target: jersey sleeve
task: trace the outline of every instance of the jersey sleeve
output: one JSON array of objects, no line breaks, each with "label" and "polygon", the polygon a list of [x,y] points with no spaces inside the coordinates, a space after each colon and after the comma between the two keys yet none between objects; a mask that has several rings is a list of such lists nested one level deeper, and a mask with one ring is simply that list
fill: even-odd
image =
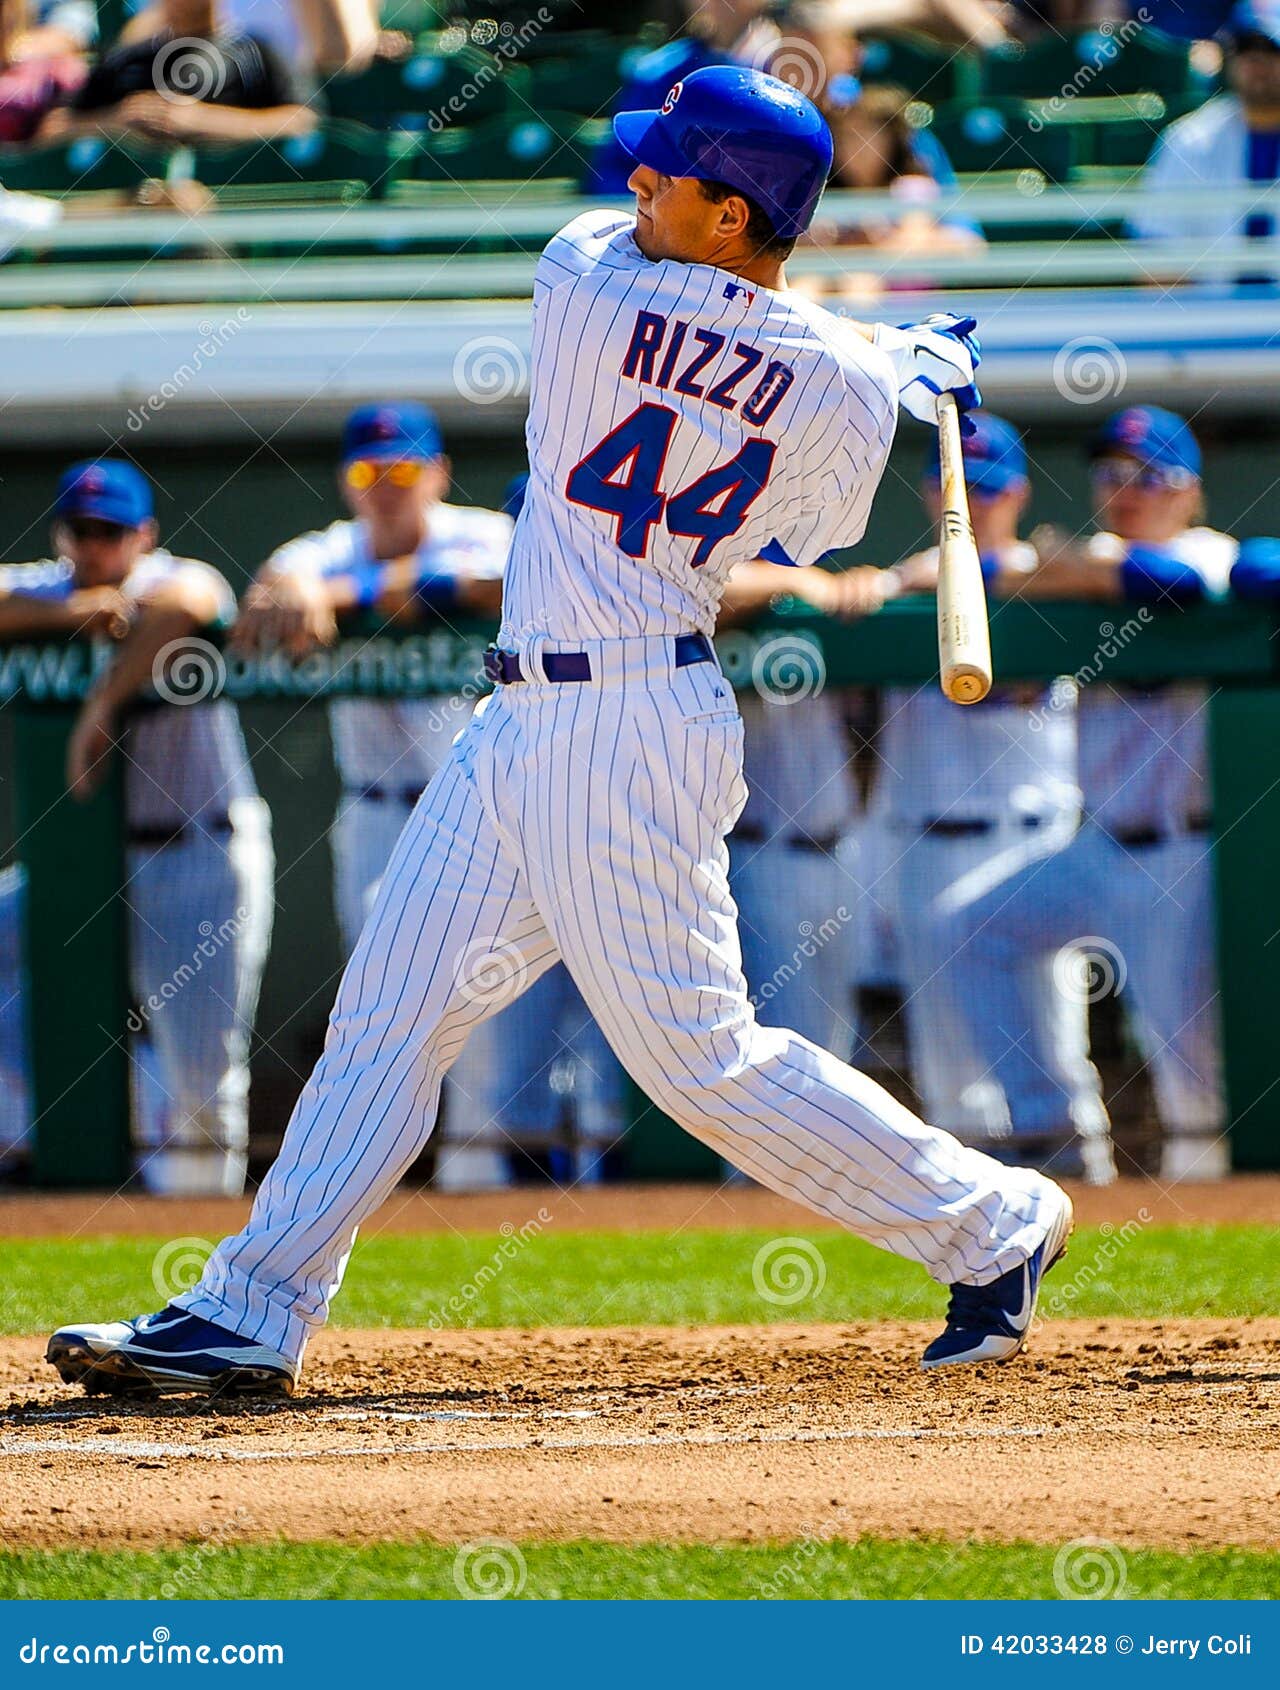
[{"label": "jersey sleeve", "polygon": [[203,590],[212,589],[216,600],[215,626],[227,627],[234,621],[236,610],[235,594],[226,578],[215,567],[197,559],[174,556],[166,552],[152,553],[139,563],[126,582],[124,590],[127,597],[143,605],[156,589],[164,585],[187,582]]},{"label": "jersey sleeve", "polygon": [[795,468],[784,479],[776,511],[769,512],[775,523],[774,536],[759,552],[766,561],[797,566],[816,564],[831,551],[855,545],[863,537],[893,440],[898,415],[896,382],[888,358],[868,343],[862,342],[856,357],[850,356],[842,363],[843,389],[836,403],[820,404],[797,442],[786,442],[788,460]]},{"label": "jersey sleeve", "polygon": [[514,532],[514,521],[502,512],[476,511],[474,541],[465,554],[465,566],[462,572],[474,579],[487,580],[500,580],[504,574]]},{"label": "jersey sleeve", "polygon": [[305,534],[278,547],[268,558],[264,567],[264,573],[326,578],[347,573],[352,569],[354,559],[350,528],[344,524],[334,524],[329,529]]},{"label": "jersey sleeve", "polygon": [[73,589],[72,572],[67,564],[52,560],[35,562],[0,565],[0,600],[7,598],[24,598],[56,603],[66,598]]}]

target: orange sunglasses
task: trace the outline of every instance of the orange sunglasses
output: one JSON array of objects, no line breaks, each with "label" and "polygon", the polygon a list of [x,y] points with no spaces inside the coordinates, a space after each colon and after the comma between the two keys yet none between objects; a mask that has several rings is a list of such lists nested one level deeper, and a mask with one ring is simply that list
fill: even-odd
[{"label": "orange sunglasses", "polygon": [[395,487],[406,488],[418,485],[426,467],[421,460],[410,459],[386,461],[374,459],[356,459],[346,466],[345,475],[349,486],[358,491],[367,490],[384,477]]}]

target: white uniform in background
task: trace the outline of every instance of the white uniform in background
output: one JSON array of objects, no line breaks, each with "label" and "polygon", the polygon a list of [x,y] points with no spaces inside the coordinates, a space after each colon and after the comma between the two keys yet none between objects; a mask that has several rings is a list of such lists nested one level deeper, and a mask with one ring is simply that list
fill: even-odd
[{"label": "white uniform in background", "polygon": [[[335,899],[344,945],[349,954],[362,930],[390,854],[409,813],[445,757],[452,740],[471,717],[473,698],[443,694],[423,699],[338,698],[328,706],[334,754],[343,792],[333,832]],[[431,508],[428,534],[417,556],[423,575],[500,579],[513,534],[511,520],[499,512],[439,503]],[[342,520],[280,546],[267,562],[270,571],[332,577],[367,569],[372,562],[366,528],[360,521]]]},{"label": "white uniform in background", "polygon": [[[560,973],[476,1038],[449,1076],[450,1095],[457,1100],[447,1117],[436,1177],[443,1186],[506,1183],[504,1153],[509,1143],[542,1144],[554,1141],[560,1110],[558,1059],[571,1056],[575,1118],[583,1137],[602,1150],[622,1136],[625,1114],[622,1073],[569,981]],[[420,699],[338,699],[329,706],[334,755],[344,790],[332,837],[336,902],[345,949],[352,952],[371,909],[384,870],[411,811],[473,712],[474,697],[442,695]],[[422,575],[500,579],[510,550],[513,523],[501,512],[435,503],[418,559]],[[281,546],[268,561],[271,570],[335,576],[366,569],[372,561],[366,528],[360,521],[343,520]]]},{"label": "white uniform in background", "polygon": [[[249,1042],[273,914],[273,869],[269,817],[253,783],[235,707],[222,700],[185,705],[143,704],[130,718],[123,742],[131,989],[142,1030],[133,1042],[135,1125],[140,1176],[148,1189],[165,1193],[240,1193],[246,1168]],[[206,564],[157,550],[138,561],[121,590],[133,602],[142,602],[155,586],[190,573],[216,585],[226,621],[234,615],[235,599],[226,581]],[[62,561],[0,566],[0,579],[8,593],[58,600],[75,590],[73,566]],[[9,874],[0,903],[0,960],[6,969],[17,959],[22,903],[22,877]],[[24,1063],[17,1077],[20,1101],[6,1109],[0,1139],[25,1136],[30,1110]],[[21,1014],[21,975],[0,981],[4,1018]],[[0,1035],[0,1052],[15,1048],[11,1023],[9,1035]]]},{"label": "white uniform in background", "polygon": [[[1104,678],[1081,689],[1078,710],[1078,760],[1085,821],[1060,850],[1029,865],[973,906],[974,931],[967,949],[968,998],[975,1006],[971,1024],[985,1059],[1038,1130],[1051,1130],[1070,1100],[1028,1044],[1026,1012],[1013,989],[1016,958],[1074,944],[1099,956],[1103,980],[1123,989],[1151,1074],[1165,1141],[1165,1177],[1214,1177],[1227,1167],[1214,938],[1211,819],[1206,737],[1207,689],[1197,682],[1175,682],[1148,688],[1109,685]],[[1185,532],[1167,549],[1201,575],[1211,597],[1225,591],[1238,543],[1219,532],[1199,527]],[[1099,535],[1091,544],[1105,556],[1122,544],[1113,535]]]},{"label": "white uniform in background", "polygon": [[441,1079],[475,1029],[562,957],[614,1050],[660,1108],[761,1183],[922,1264],[938,1281],[989,1280],[1027,1260],[1060,1210],[1055,1188],[1035,1174],[999,1165],[913,1117],[877,1085],[797,1034],[757,1023],[742,970],[725,840],[744,804],[741,716],[709,645],[723,585],[735,560],[758,555],[805,565],[862,535],[895,430],[898,392],[893,362],[819,306],[700,266],[644,259],[631,218],[592,210],[551,240],[535,273],[528,488],[507,571],[501,635],[503,683],[481,704],[401,836],[338,994],[327,1041],[245,1230],[221,1244],[179,1306],[294,1358],[326,1315],[361,1222],[386,1198],[433,1128]]},{"label": "white uniform in background", "polygon": [[787,1026],[848,1061],[855,1043],[853,987],[855,915],[861,898],[852,831],[858,803],[839,695],[830,692],[789,702],[745,690],[738,698],[744,726],[744,774],[749,794],[730,842],[731,886],[738,908],[744,971],[757,1015],[765,1026]]}]

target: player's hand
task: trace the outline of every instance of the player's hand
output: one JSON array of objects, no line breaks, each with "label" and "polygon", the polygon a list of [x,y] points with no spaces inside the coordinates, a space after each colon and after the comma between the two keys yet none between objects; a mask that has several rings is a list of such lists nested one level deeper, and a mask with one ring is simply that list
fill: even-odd
[{"label": "player's hand", "polygon": [[68,789],[73,798],[83,802],[91,798],[101,784],[107,770],[109,758],[116,742],[116,726],[114,712],[102,699],[91,696],[82,708],[68,741],[66,776]]},{"label": "player's hand", "polygon": [[967,434],[973,430],[964,413],[981,405],[981,397],[976,384],[976,373],[980,360],[980,347],[974,334],[976,319],[947,313],[934,315],[922,322],[891,329],[881,326],[874,341],[893,357],[898,369],[900,406],[919,420],[937,426],[937,398],[946,391],[952,394],[961,413],[961,431]]},{"label": "player's hand", "polygon": [[303,657],[318,647],[333,644],[337,637],[336,618],[322,583],[303,577],[283,573],[253,582],[243,597],[229,643],[235,649],[243,652],[281,649],[294,658]]},{"label": "player's hand", "polygon": [[122,639],[129,631],[131,616],[131,606],[119,588],[108,586],[80,588],[73,592],[66,601],[69,616],[76,633],[86,635],[104,635],[112,639]]}]

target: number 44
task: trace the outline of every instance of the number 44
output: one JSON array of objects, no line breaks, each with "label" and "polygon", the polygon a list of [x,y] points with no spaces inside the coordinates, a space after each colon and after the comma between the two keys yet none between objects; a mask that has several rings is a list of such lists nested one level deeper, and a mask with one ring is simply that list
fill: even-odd
[{"label": "number 44", "polygon": [[737,532],[769,477],[776,450],[775,444],[758,438],[748,439],[734,457],[719,465],[669,497],[659,485],[678,415],[674,409],[645,402],[612,430],[569,472],[565,493],[571,502],[615,517],[615,542],[625,554],[638,559],[646,555],[653,527],[661,521],[672,535],[699,539],[690,561],[693,567],[705,565],[718,542]]}]

